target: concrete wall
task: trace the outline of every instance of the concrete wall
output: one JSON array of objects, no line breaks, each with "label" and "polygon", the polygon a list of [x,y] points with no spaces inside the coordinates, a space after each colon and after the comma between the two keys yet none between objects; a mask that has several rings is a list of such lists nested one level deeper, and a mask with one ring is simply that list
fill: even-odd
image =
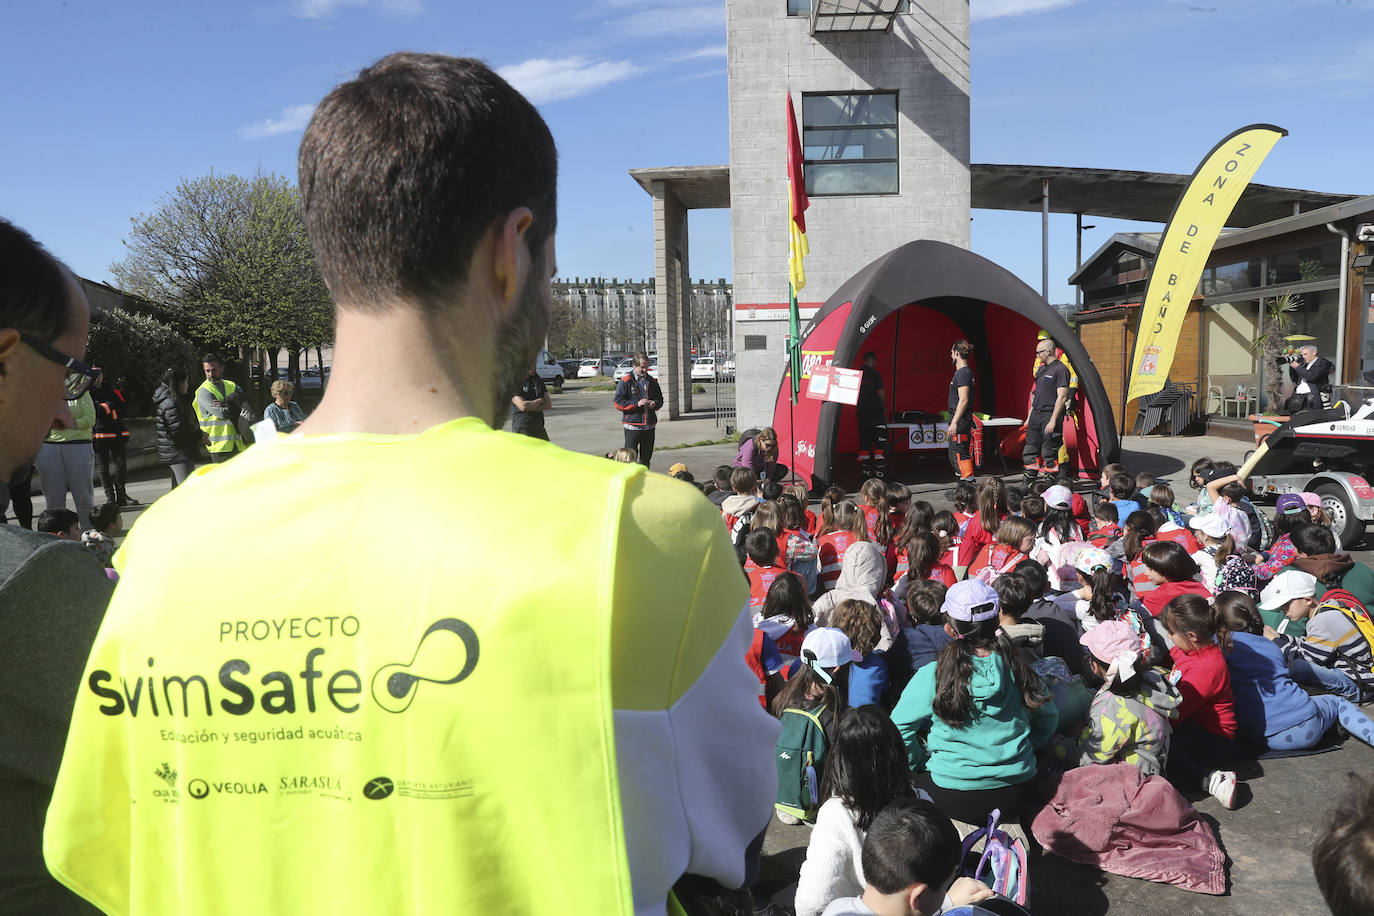
[{"label": "concrete wall", "polygon": [[[811,37],[807,17],[787,17],[783,0],[729,0],[727,7],[732,235],[739,425],[743,428],[767,423],[784,363],[786,308],[787,288],[786,247],[787,206],[785,100],[790,90],[801,128],[801,93],[894,89],[898,94],[899,194],[814,198],[806,217],[811,254],[804,263],[808,282],[801,294],[804,319],[853,273],[877,257],[910,240],[928,238],[968,247],[970,231],[969,137],[969,10],[967,0],[932,0],[898,16],[890,33],[858,33]],[[767,333],[768,351],[745,350],[744,336]]]}]

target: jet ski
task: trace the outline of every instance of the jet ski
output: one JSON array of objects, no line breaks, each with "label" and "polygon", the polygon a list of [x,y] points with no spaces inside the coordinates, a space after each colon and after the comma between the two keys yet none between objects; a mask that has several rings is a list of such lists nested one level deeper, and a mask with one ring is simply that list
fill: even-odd
[{"label": "jet ski", "polygon": [[1347,471],[1363,476],[1374,472],[1374,398],[1370,398],[1351,415],[1341,401],[1332,408],[1298,412],[1275,428],[1262,442],[1268,447],[1256,450],[1253,473],[1267,476],[1308,473],[1318,470]]}]

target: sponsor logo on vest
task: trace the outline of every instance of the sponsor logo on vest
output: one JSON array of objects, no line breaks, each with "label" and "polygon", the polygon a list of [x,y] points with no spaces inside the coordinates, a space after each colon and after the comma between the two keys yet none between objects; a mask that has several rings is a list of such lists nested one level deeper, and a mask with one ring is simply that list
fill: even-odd
[{"label": "sponsor logo on vest", "polygon": [[188,794],[195,799],[203,799],[208,795],[210,790],[209,785],[205,780],[197,778],[189,781],[187,788]]},{"label": "sponsor logo on vest", "polygon": [[172,803],[179,802],[180,794],[176,787],[177,771],[171,767],[165,760],[153,773],[166,784],[166,788],[154,788],[153,797]]},{"label": "sponsor logo on vest", "polygon": [[187,788],[188,793],[194,799],[205,799],[209,794],[251,795],[268,794],[269,790],[264,782],[258,781],[240,781],[236,780],[212,781],[197,778],[189,781]]},{"label": "sponsor logo on vest", "polygon": [[[253,678],[254,668],[247,659],[233,658],[223,662],[216,675],[159,674],[154,656],[147,659],[147,670],[131,677],[121,672],[98,668],[90,671],[86,687],[102,701],[98,711],[108,716],[198,717],[202,706],[206,717],[214,716],[216,708],[231,716],[246,716],[258,708],[269,715],[324,712],[357,713],[363,702],[365,677],[357,671],[343,666],[331,673],[320,664],[326,649],[314,646],[306,651],[300,671],[272,670]],[[440,686],[457,684],[471,675],[479,659],[479,639],[473,627],[458,618],[441,618],[425,629],[409,662],[383,665],[370,680],[372,700],[384,711],[399,714],[409,708],[423,682]],[[309,737],[331,737],[314,731]],[[353,738],[351,733],[334,736]]]},{"label": "sponsor logo on vest", "polygon": [[395,786],[392,780],[386,777],[377,777],[368,781],[363,788],[363,794],[366,798],[376,800],[384,799],[393,794]]}]

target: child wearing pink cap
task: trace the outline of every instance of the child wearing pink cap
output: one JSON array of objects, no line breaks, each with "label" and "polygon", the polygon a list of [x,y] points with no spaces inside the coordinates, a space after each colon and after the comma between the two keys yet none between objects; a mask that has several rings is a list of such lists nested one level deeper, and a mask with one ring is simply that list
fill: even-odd
[{"label": "child wearing pink cap", "polygon": [[1060,738],[1054,747],[1054,756],[1066,767],[1124,762],[1134,765],[1146,776],[1162,774],[1166,764],[1172,730],[1171,720],[1177,717],[1182,700],[1179,691],[1141,656],[1139,636],[1127,622],[1109,619],[1083,634],[1080,641],[1088,649],[1091,670],[1104,682],[1090,703],[1086,725],[1078,739]]}]

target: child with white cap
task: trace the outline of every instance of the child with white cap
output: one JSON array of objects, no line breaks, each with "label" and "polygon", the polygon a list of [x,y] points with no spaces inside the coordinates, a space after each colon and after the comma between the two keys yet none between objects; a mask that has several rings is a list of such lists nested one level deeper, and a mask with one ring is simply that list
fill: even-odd
[{"label": "child with white cap", "polygon": [[1297,569],[1290,568],[1278,573],[1262,591],[1258,603],[1260,615],[1266,627],[1277,633],[1301,638],[1305,634],[1308,615],[1317,605],[1315,598],[1318,586],[1318,580],[1310,574]]},{"label": "child with white cap", "polygon": [[[942,811],[955,820],[973,824],[985,824],[992,809],[999,808],[1008,821],[1017,821],[1024,803],[1033,795],[1032,782],[1036,773],[1036,752],[1047,744],[1058,723],[1058,710],[1031,666],[1000,629],[998,596],[991,586],[973,578],[950,587],[943,606],[950,643],[942,649],[935,664],[925,666],[911,680],[891,715],[901,734],[913,769],[928,770],[917,776],[916,786],[928,792]],[[921,734],[930,729],[923,745]]]},{"label": "child with white cap", "polygon": [[1304,610],[1307,618],[1304,637],[1292,636],[1292,627],[1284,634],[1266,626],[1263,634],[1275,641],[1288,663],[1290,674],[1300,684],[1320,687],[1356,703],[1374,700],[1374,647],[1366,633],[1374,628],[1364,605],[1348,591],[1332,590],[1325,593],[1319,603],[1311,598],[1290,602],[1286,614],[1291,618]]},{"label": "child with white cap", "polygon": [[1230,590],[1244,591],[1254,597],[1258,595],[1257,579],[1255,569],[1245,561],[1238,550],[1230,526],[1222,515],[1215,513],[1192,517],[1189,522],[1201,541],[1201,548],[1190,556],[1198,567],[1204,584],[1214,594]]},{"label": "child with white cap", "polygon": [[1103,683],[1091,702],[1085,727],[1077,739],[1059,738],[1054,748],[1054,756],[1067,767],[1124,762],[1137,766],[1145,776],[1162,774],[1166,763],[1172,729],[1171,720],[1176,717],[1182,701],[1178,690],[1141,656],[1138,634],[1124,621],[1112,620],[1101,623],[1081,637],[1082,644],[1088,649],[1090,666]]}]

